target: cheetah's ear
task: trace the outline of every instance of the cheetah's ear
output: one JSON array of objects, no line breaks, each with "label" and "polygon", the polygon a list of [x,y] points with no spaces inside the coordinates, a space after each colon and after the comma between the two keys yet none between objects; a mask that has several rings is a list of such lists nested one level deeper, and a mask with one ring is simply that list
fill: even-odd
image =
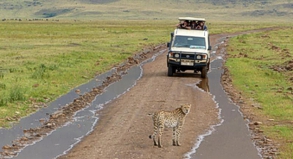
[{"label": "cheetah's ear", "polygon": [[184,109],[184,105],[182,104],[181,103],[179,108],[181,109]]}]

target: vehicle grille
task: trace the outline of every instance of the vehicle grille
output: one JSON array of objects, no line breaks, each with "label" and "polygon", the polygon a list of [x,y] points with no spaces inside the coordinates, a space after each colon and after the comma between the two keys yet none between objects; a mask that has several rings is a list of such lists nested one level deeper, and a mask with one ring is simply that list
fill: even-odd
[{"label": "vehicle grille", "polygon": [[195,57],[195,55],[193,54],[181,54],[181,58],[192,59],[196,58]]}]

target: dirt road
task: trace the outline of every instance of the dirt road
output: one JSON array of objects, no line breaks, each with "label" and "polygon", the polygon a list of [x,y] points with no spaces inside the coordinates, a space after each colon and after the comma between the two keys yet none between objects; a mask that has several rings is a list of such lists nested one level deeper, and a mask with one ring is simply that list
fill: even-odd
[{"label": "dirt road", "polygon": [[[199,75],[186,74],[175,77],[169,77],[166,75],[167,71],[166,62],[166,52],[158,57],[154,62],[148,63],[143,66],[144,72],[143,76],[137,83],[137,85],[124,95],[110,103],[101,111],[97,113],[101,116],[94,131],[89,135],[80,143],[71,150],[67,155],[60,157],[60,159],[70,158],[71,159],[95,159],[118,158],[122,159],[139,158],[147,159],[160,158],[174,158],[179,159],[193,147],[199,135],[204,133],[213,125],[219,123],[216,105],[212,99],[212,96],[205,92],[199,90],[194,87],[201,79]],[[153,132],[152,119],[148,114],[158,110],[172,110],[184,103],[188,103],[192,104],[191,112],[187,117],[182,132],[181,140],[182,146],[178,147],[172,146],[172,130],[168,129],[164,132],[162,140],[164,148],[154,147],[152,141],[147,137]]]}]

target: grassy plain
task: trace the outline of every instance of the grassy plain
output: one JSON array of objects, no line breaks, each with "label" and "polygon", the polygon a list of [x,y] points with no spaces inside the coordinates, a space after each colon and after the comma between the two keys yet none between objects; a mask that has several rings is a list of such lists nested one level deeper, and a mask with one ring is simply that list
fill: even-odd
[{"label": "grassy plain", "polygon": [[20,116],[24,116],[35,109],[31,107],[33,103],[44,102],[48,102],[67,92],[71,89],[87,81],[97,74],[105,71],[137,52],[147,45],[151,45],[161,43],[166,41],[172,29],[167,23],[161,23],[113,21],[99,21],[95,22],[76,23],[58,22],[6,22],[0,24],[0,55],[1,59],[0,66],[0,125],[3,126],[7,119],[12,120]]},{"label": "grassy plain", "polygon": [[[293,31],[292,26],[275,31],[264,32],[238,36],[230,40],[228,49],[229,57],[225,65],[229,68],[233,80],[233,84],[248,99],[253,99],[253,102],[261,106],[261,110],[256,109],[254,112],[266,119],[265,123],[262,128],[267,136],[272,139],[281,143],[281,151],[280,158],[285,159],[293,158],[292,150],[293,152],[293,129],[292,125],[293,121],[293,111],[292,107],[293,99],[293,43],[292,45],[293,37],[291,35]],[[275,120],[270,123],[268,119]]]},{"label": "grassy plain", "polygon": [[[168,41],[170,33],[174,28],[174,21],[111,21],[79,22],[68,21],[60,22],[0,22],[0,55],[1,59],[0,66],[0,126],[7,125],[7,121],[13,121],[36,110],[33,105],[39,102],[49,102],[53,100],[77,86],[88,81],[96,75],[110,69],[114,65],[120,63],[128,57],[133,55],[147,45],[153,45]],[[242,23],[212,23],[208,24],[212,33],[233,32],[273,26],[271,24],[263,24],[247,23],[244,28]]]}]

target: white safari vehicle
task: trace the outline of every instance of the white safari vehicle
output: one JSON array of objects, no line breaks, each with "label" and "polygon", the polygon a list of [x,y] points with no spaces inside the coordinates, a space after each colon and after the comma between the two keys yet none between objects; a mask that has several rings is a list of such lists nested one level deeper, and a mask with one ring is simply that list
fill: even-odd
[{"label": "white safari vehicle", "polygon": [[[178,73],[183,72],[187,70],[192,70],[196,73],[201,72],[201,77],[206,79],[210,63],[210,52],[211,48],[209,38],[209,34],[205,26],[205,29],[198,30],[194,29],[179,28],[175,29],[173,33],[171,33],[171,40],[167,45],[169,48],[167,58],[168,76],[173,76],[174,73]],[[189,22],[205,22],[205,19],[201,18],[185,17],[180,17],[179,20]]]}]

